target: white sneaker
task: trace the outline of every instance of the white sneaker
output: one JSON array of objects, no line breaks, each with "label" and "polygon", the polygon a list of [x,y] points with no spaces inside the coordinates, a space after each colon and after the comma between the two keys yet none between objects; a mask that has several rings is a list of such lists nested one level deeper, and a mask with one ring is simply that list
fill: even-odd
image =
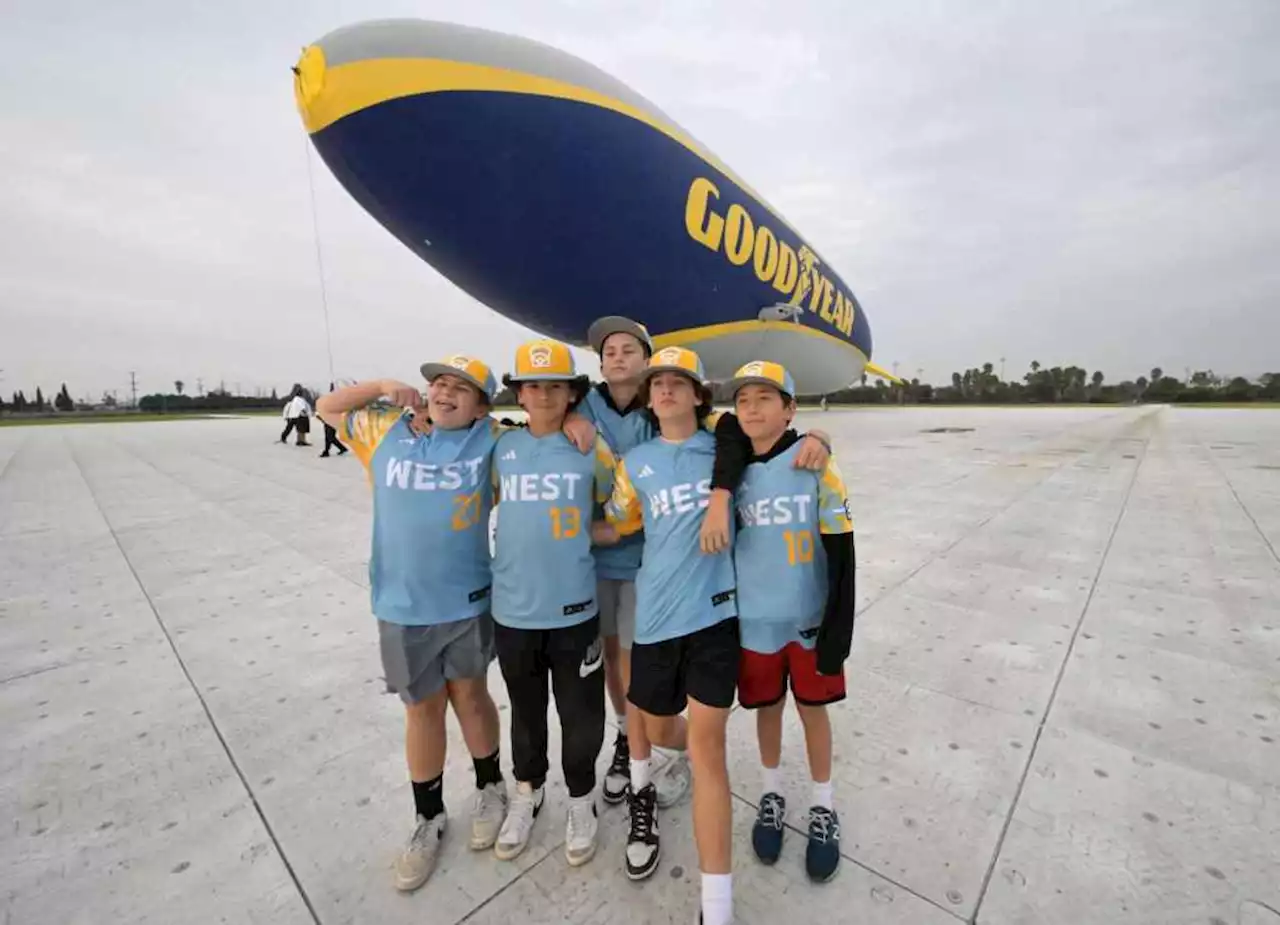
[{"label": "white sneaker", "polygon": [[428,879],[436,863],[447,821],[446,814],[441,812],[430,820],[419,814],[416,826],[408,843],[395,862],[395,887],[401,891],[411,891],[417,889]]},{"label": "white sneaker", "polygon": [[566,858],[571,866],[580,866],[590,861],[596,852],[598,829],[598,814],[595,800],[593,794],[582,798],[570,799],[567,818],[565,848]]},{"label": "white sneaker", "polygon": [[657,795],[657,806],[662,809],[668,808],[679,802],[689,791],[691,784],[691,770],[687,752],[675,752],[673,757],[652,775]]},{"label": "white sneaker", "polygon": [[528,782],[519,782],[514,796],[510,801],[502,827],[494,846],[495,854],[500,860],[511,860],[520,854],[528,844],[535,819],[543,804],[545,785],[534,791]]},{"label": "white sneaker", "polygon": [[490,784],[475,793],[471,814],[471,834],[469,846],[472,850],[486,850],[492,847],[496,841],[506,816],[509,801],[504,782]]}]

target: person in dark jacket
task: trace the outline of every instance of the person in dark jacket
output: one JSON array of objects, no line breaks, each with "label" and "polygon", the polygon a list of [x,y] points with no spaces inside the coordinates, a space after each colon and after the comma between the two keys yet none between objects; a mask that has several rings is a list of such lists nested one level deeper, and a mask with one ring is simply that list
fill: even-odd
[{"label": "person in dark jacket", "polygon": [[[340,442],[338,438],[336,429],[327,421],[321,418],[324,429],[325,439],[324,447],[320,457],[323,458],[329,457],[331,448],[337,448],[339,456],[343,455],[348,452],[347,447]],[[336,385],[332,381],[330,384],[330,393],[336,391]]]}]

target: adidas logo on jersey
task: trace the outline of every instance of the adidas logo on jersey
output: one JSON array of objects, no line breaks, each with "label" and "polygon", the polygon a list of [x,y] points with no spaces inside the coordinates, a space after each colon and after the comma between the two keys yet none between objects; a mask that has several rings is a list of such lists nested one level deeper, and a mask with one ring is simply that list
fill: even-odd
[{"label": "adidas logo on jersey", "polygon": [[646,463],[636,474],[636,479],[649,477],[653,475],[654,473],[651,467]]},{"label": "adidas logo on jersey", "polygon": [[515,460],[517,457],[515,450],[510,450],[505,454],[501,457],[504,461],[508,461]]}]

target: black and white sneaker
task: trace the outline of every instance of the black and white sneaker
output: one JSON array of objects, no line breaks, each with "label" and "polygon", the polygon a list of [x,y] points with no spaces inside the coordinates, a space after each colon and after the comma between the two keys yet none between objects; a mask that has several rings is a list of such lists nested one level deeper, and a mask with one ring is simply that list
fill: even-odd
[{"label": "black and white sneaker", "polygon": [[630,762],[629,743],[627,737],[620,732],[615,739],[613,758],[603,780],[602,797],[607,804],[614,805],[621,803],[626,797],[630,779]]},{"label": "black and white sneaker", "polygon": [[655,786],[650,783],[638,792],[630,794],[630,825],[625,854],[625,867],[628,878],[632,880],[642,880],[652,875],[658,866],[660,854],[660,845]]}]

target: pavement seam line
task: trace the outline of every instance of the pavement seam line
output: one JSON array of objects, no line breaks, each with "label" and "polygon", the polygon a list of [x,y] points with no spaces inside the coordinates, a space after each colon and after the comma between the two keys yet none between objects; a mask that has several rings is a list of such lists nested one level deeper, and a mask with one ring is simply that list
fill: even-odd
[{"label": "pavement seam line", "polygon": [[[842,849],[839,855],[845,860],[875,877],[894,886],[956,919],[957,921],[964,922],[964,918],[953,910],[946,908],[927,896],[917,892],[910,887],[865,864]],[[758,812],[759,807],[749,799],[731,790],[731,797]],[[796,833],[806,839],[809,834],[789,822],[784,822],[784,827]]]},{"label": "pavement seam line", "polygon": [[194,680],[173,638],[164,622],[104,510],[72,446],[68,443],[68,452],[94,504],[134,581],[146,601],[182,672],[201,707],[233,770],[241,782],[264,828],[315,925],[321,925],[321,920],[268,819],[253,789],[238,763],[230,746],[219,727],[199,687]]},{"label": "pavement seam line", "polygon": [[[1030,749],[998,838],[992,852],[991,858],[968,922],[976,925],[1005,842],[1037,753],[1047,721],[1052,711],[1061,684],[1109,557],[1115,538],[1118,533],[1153,436],[1150,430],[1144,438],[1141,451],[1127,485],[1087,596],[1066,649],[1048,699],[1037,725]],[[1152,428],[1159,426],[1162,411],[1157,411],[1154,415],[1148,414],[1139,419],[1139,423],[1150,423]]]},{"label": "pavement seam line", "polygon": [[[899,581],[888,587],[861,610],[856,611],[856,616],[860,616],[893,596],[913,578],[927,567],[940,559],[944,558],[963,541],[984,528],[999,516],[1006,512],[1065,468],[1079,462],[1080,456],[1071,456],[1049,470],[1040,478],[964,532],[951,543],[928,558]],[[1152,415],[1146,414],[1136,419],[1135,424],[1148,420]]]},{"label": "pavement seam line", "polygon": [[1280,564],[1280,555],[1249,509],[1240,497],[1230,477],[1213,452],[1210,445],[1205,443],[1197,432],[1196,437],[1201,449],[1224,482],[1243,513],[1253,526],[1263,543],[1276,561]]}]

